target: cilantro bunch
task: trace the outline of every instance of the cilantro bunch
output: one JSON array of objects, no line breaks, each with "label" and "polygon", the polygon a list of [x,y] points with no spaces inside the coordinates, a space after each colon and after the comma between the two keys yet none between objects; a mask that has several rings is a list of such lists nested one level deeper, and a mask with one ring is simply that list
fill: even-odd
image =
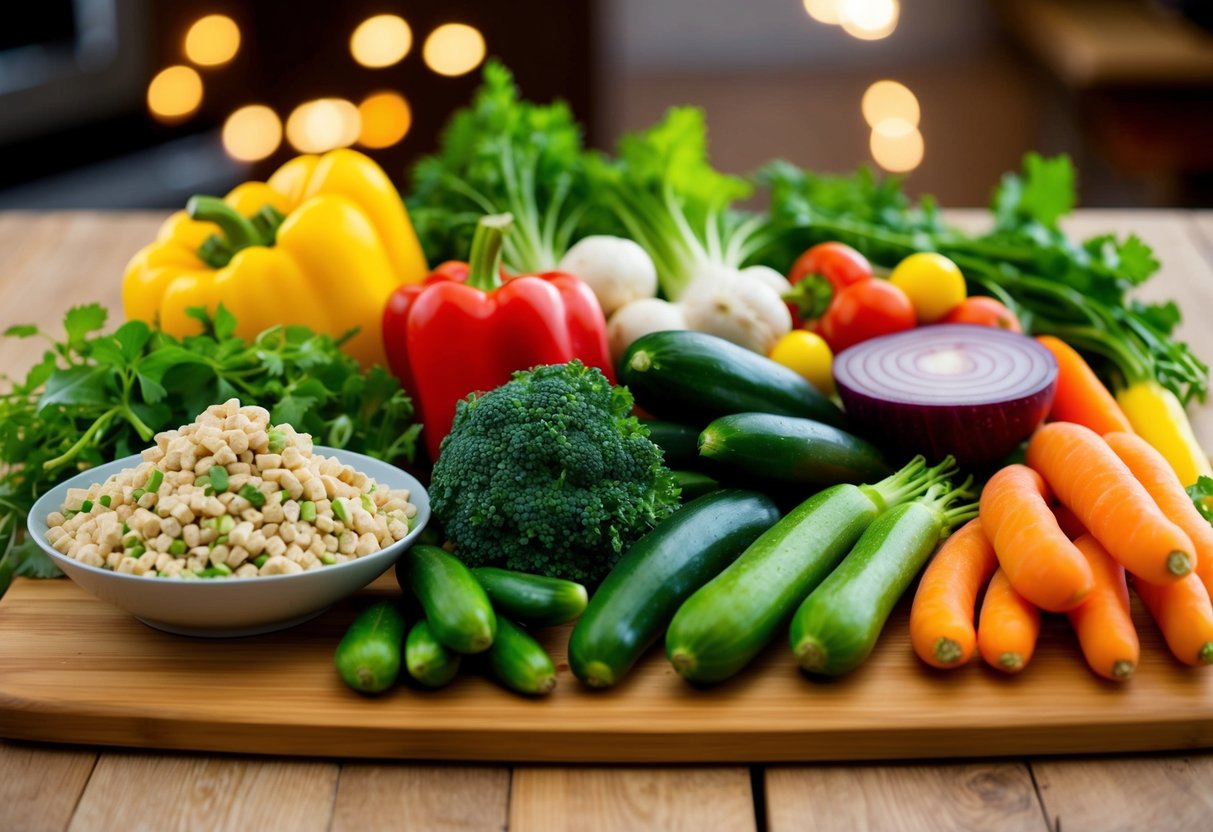
[{"label": "cilantro bunch", "polygon": [[318,443],[358,451],[386,460],[411,459],[420,426],[412,424],[413,405],[392,376],[377,365],[364,373],[355,360],[340,350],[340,341],[298,326],[269,328],[249,343],[234,335],[236,319],[221,305],[212,319],[201,309],[190,312],[202,325],[202,334],[177,339],[135,320],[105,334],[107,311],[96,303],[67,311],[61,340],[28,325],[10,327],[4,336],[46,339],[49,349],[23,380],[9,380],[0,390],[0,595],[14,574],[47,577],[58,571],[23,535],[25,519],[35,499],[52,486],[89,467],[141,451],[158,432],[189,423],[208,406],[237,396],[243,404],[267,407],[274,423],[287,423],[314,436]]},{"label": "cilantro bunch", "polygon": [[1023,174],[1007,174],[998,186],[992,202],[993,228],[984,234],[971,234],[942,224],[936,204],[928,198],[913,206],[896,178],[879,181],[866,169],[850,176],[818,176],[782,162],[770,163],[759,173],[759,181],[771,190],[771,221],[782,230],[778,245],[763,252],[768,264],[785,269],[796,255],[815,242],[838,239],[857,248],[874,262],[889,268],[914,251],[937,251],[956,261],[974,291],[994,296],[1016,312],[1028,333],[1056,335],[1083,351],[1115,388],[1153,378],[1186,403],[1207,394],[1208,367],[1184,344],[1170,338],[1181,317],[1175,303],[1145,304],[1129,297],[1129,292],[1149,279],[1160,266],[1151,249],[1137,236],[1100,235],[1080,242],[1069,239],[1058,223],[1076,204],[1074,168],[1066,156],[1047,159],[1029,153]]}]

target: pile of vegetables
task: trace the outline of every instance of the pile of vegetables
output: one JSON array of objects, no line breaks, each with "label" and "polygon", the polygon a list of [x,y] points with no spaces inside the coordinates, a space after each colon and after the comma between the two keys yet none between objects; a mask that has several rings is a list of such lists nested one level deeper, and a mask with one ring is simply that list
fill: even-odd
[{"label": "pile of vegetables", "polygon": [[157,432],[186,424],[212,404],[234,398],[269,409],[273,422],[293,424],[326,445],[358,451],[389,461],[412,459],[419,428],[412,423],[412,404],[395,379],[379,366],[364,370],[341,347],[343,343],[300,326],[274,326],[249,341],[236,336],[237,321],[221,304],[212,316],[200,309],[192,312],[201,334],[178,338],[133,320],[106,332],[107,311],[97,304],[71,308],[64,317],[64,333],[57,337],[24,325],[9,327],[6,337],[43,338],[49,345],[40,362],[0,395],[0,594],[14,575],[50,577],[59,572],[24,534],[25,519],[35,499],[50,487],[94,465],[139,452]]}]

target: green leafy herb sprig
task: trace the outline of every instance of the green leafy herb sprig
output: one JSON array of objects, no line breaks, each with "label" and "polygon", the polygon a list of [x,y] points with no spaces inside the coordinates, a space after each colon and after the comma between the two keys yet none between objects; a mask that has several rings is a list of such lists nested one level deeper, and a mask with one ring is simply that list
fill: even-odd
[{"label": "green leafy herb sprig", "polygon": [[411,459],[420,427],[412,423],[413,404],[390,373],[377,366],[365,371],[339,348],[343,341],[296,326],[269,328],[250,342],[235,336],[236,319],[221,305],[212,319],[200,308],[189,313],[201,323],[201,334],[178,339],[132,320],[105,334],[107,311],[98,304],[74,307],[65,314],[63,338],[55,338],[28,324],[9,327],[4,336],[46,339],[50,347],[23,380],[0,379],[0,595],[14,574],[47,577],[58,571],[23,535],[25,518],[35,499],[50,487],[84,469],[137,452],[149,445],[155,433],[189,423],[208,406],[236,397],[244,404],[266,406],[274,423],[288,423],[326,445],[358,451],[384,460]]}]

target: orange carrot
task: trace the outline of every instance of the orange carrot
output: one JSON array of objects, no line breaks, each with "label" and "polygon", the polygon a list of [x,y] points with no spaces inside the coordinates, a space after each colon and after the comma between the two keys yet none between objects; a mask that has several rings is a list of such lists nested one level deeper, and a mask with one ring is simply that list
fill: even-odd
[{"label": "orange carrot", "polygon": [[1049,416],[1051,420],[1081,424],[1101,435],[1111,431],[1131,431],[1130,423],[1113,396],[1078,352],[1056,337],[1046,335],[1037,337],[1037,341],[1051,352],[1057,361],[1059,369],[1054,398]]},{"label": "orange carrot", "polygon": [[1165,516],[1148,492],[1106,442],[1090,429],[1077,424],[1057,422],[1040,427],[1028,444],[1027,463],[1040,474],[1062,503],[1072,510],[1082,524],[1122,566],[1145,580],[1159,585],[1173,582],[1189,573],[1196,564],[1195,547],[1186,533]]},{"label": "orange carrot", "polygon": [[1105,435],[1104,439],[1142,485],[1167,518],[1181,528],[1191,540],[1195,548],[1196,561],[1194,569],[1209,594],[1213,595],[1213,526],[1201,515],[1184,489],[1178,476],[1165,457],[1140,437],[1134,434],[1116,432]]},{"label": "orange carrot", "polygon": [[1051,508],[1061,531],[1072,541],[1088,532],[1072,511],[1063,504],[1058,503]]},{"label": "orange carrot", "polygon": [[1018,593],[1035,605],[1049,611],[1064,612],[1080,603],[1092,586],[1093,578],[1087,561],[1063,533],[1049,507],[1046,487],[1040,475],[1023,465],[1010,465],[997,472],[986,484],[980,498],[980,518],[984,529],[997,554],[1000,566]]},{"label": "orange carrot", "polygon": [[977,636],[978,648],[985,662],[995,668],[1010,673],[1020,672],[1032,658],[1040,629],[1040,611],[1015,591],[1002,568],[996,570],[986,591],[980,613]]},{"label": "orange carrot", "polygon": [[976,633],[974,623],[976,600],[981,587],[985,585],[997,566],[997,559],[978,519],[974,519],[951,535],[929,563],[921,579],[911,608],[910,629],[913,648],[923,661],[937,668],[957,667],[971,660],[976,644]]},{"label": "orange carrot", "polygon": [[1161,630],[1172,653],[1182,662],[1195,666],[1213,663],[1213,605],[1203,583],[1193,574],[1167,586],[1156,586],[1134,577],[1133,586]]},{"label": "orange carrot", "polygon": [[1124,567],[1114,560],[1094,536],[1087,534],[1076,540],[1075,544],[1088,560],[1095,576],[1095,585],[1084,603],[1067,614],[1078,637],[1081,648],[1089,666],[1097,674],[1111,680],[1120,681],[1129,678],[1135,670],[1140,654],[1139,641],[1130,616],[1129,600]]}]

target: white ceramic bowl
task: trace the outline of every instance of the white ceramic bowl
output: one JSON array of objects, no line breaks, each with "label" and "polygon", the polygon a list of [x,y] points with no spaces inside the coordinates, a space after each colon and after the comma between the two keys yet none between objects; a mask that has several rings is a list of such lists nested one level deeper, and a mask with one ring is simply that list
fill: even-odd
[{"label": "white ceramic bowl", "polygon": [[29,534],[65,574],[88,592],[127,611],[152,627],[176,634],[205,637],[231,637],[253,635],[288,628],[317,616],[332,604],[356,592],[386,571],[413,543],[429,521],[430,509],[427,492],[413,476],[389,464],[355,452],[317,446],[314,452],[330,456],[368,475],[387,488],[408,489],[417,513],[408,536],[378,552],[343,563],[294,574],[249,578],[182,581],[130,575],[87,565],[58,553],[46,540],[47,516],[63,506],[69,488],[86,488],[142,461],[138,454],[93,468],[49,490],[33,505],[28,520]]}]

